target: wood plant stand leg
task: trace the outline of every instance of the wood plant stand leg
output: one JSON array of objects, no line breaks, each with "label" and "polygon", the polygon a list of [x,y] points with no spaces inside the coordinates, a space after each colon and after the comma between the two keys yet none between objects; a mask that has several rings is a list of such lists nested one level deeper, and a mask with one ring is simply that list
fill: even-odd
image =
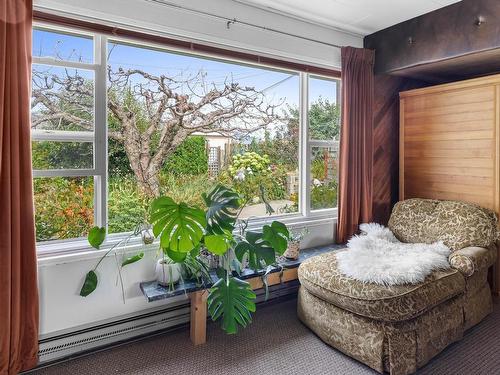
[{"label": "wood plant stand leg", "polygon": [[195,346],[203,344],[206,342],[206,333],[207,311],[207,303],[208,291],[202,290],[190,294],[191,305],[190,322],[190,337],[192,342]]}]

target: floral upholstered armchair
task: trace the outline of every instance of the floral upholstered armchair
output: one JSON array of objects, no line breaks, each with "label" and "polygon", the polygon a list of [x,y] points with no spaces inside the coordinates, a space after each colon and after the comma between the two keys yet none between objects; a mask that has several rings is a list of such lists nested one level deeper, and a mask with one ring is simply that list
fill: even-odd
[{"label": "floral upholstered armchair", "polygon": [[451,249],[448,269],[433,271],[423,282],[415,284],[387,285],[364,283],[344,275],[338,270],[335,252],[320,255],[303,262],[299,269],[300,286],[298,305],[298,317],[328,344],[380,372],[402,375],[413,373],[450,344],[461,339],[465,330],[478,323],[492,311],[491,291],[487,279],[488,269],[495,261],[497,254],[498,223],[496,215],[491,211],[473,204],[463,202],[422,199],[409,199],[395,205],[388,225],[398,240],[408,243],[430,243],[441,241]]}]

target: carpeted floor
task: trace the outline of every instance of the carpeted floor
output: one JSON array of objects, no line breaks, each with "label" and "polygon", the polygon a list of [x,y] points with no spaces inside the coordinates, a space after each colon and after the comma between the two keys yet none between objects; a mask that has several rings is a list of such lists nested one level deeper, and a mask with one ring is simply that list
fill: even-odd
[{"label": "carpeted floor", "polygon": [[[296,300],[260,307],[252,325],[237,335],[227,336],[214,324],[209,324],[207,344],[194,348],[190,343],[187,330],[158,336],[85,356],[36,371],[36,375],[66,374],[70,375],[127,374],[147,375],[151,374],[172,375],[223,375],[236,374],[240,375],[291,374],[311,375],[318,374],[377,374],[376,372],[326,345],[297,320],[296,313]],[[500,374],[500,304],[496,302],[494,312],[479,325],[467,332],[463,340],[449,347],[424,368],[418,374],[447,375],[481,375]]]}]

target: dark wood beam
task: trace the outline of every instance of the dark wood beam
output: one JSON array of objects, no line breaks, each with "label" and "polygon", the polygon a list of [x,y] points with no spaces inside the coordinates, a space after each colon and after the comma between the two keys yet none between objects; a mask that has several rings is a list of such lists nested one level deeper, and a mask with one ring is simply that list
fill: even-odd
[{"label": "dark wood beam", "polygon": [[364,42],[365,48],[376,49],[375,70],[376,74],[396,74],[402,76],[412,77],[431,82],[443,82],[487,74],[500,71],[500,0],[464,0],[462,1],[393,26],[365,37]]}]

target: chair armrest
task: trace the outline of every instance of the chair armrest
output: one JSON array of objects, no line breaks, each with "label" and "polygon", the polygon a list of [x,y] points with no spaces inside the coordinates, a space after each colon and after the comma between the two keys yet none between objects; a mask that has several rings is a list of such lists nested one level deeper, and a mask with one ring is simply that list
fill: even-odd
[{"label": "chair armrest", "polygon": [[452,268],[456,269],[466,276],[469,277],[479,270],[490,267],[495,261],[497,256],[497,249],[495,245],[493,245],[488,248],[476,247],[468,247],[455,251],[451,254],[450,254],[448,259]]}]

